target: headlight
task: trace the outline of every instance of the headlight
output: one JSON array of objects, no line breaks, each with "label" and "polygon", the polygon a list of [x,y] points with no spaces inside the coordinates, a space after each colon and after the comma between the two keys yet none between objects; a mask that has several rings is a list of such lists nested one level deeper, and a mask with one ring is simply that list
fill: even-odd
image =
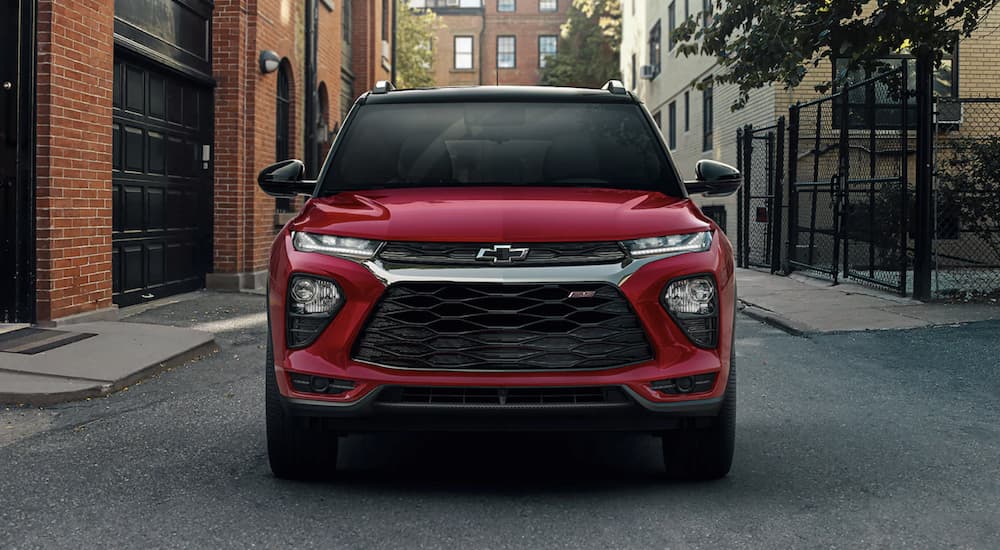
[{"label": "headlight", "polygon": [[674,280],[665,287],[661,300],[664,307],[690,340],[699,347],[714,348],[718,340],[718,328],[719,324],[717,292],[714,278],[708,275],[700,275]]},{"label": "headlight", "polygon": [[710,248],[712,240],[711,232],[707,231],[697,233],[637,239],[623,242],[630,255],[635,258],[657,255],[669,256],[692,252],[704,252]]},{"label": "headlight", "polygon": [[312,343],[326,327],[344,303],[343,295],[337,284],[330,280],[303,275],[294,275],[290,281],[288,289],[287,308],[287,343],[289,347],[301,347]]},{"label": "headlight", "polygon": [[373,258],[382,242],[350,237],[346,237],[300,232],[292,232],[292,239],[295,250],[303,252],[314,252],[356,260],[363,260]]}]

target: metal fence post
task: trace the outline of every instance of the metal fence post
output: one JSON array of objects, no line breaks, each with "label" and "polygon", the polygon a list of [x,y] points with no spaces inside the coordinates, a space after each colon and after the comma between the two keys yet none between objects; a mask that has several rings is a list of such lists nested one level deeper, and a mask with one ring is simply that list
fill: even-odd
[{"label": "metal fence post", "polygon": [[933,166],[931,161],[933,152],[932,134],[933,110],[933,58],[929,52],[922,52],[917,56],[916,71],[917,115],[916,128],[917,165],[916,170],[916,197],[915,220],[916,224],[913,293],[914,298],[921,300],[931,299],[933,222],[933,201],[932,186]]},{"label": "metal fence post", "polygon": [[783,183],[784,179],[784,157],[785,121],[784,117],[779,117],[777,124],[774,160],[775,164],[774,171],[774,183],[771,218],[772,236],[772,246],[771,273],[781,270],[782,249],[781,245],[782,231],[782,218],[784,203]]},{"label": "metal fence post", "polygon": [[790,274],[793,269],[791,261],[795,259],[795,252],[797,244],[798,204],[798,199],[793,186],[797,180],[798,150],[800,115],[800,109],[798,104],[789,107],[789,121],[788,172],[789,204],[788,208],[787,233],[788,238],[786,254],[783,263],[783,271]]},{"label": "metal fence post", "polygon": [[[742,149],[743,157],[743,164],[746,170],[744,174],[744,186],[747,191],[744,195],[743,206],[747,228],[748,229],[752,219],[750,211],[751,195],[753,192],[752,179],[753,181],[753,129],[752,125],[746,125],[743,130],[743,134],[745,142]],[[741,233],[741,239],[743,244],[744,260],[742,267],[748,268],[750,263],[749,258],[750,251],[749,234],[748,230]]]},{"label": "metal fence post", "polygon": [[743,129],[738,127],[736,132],[737,140],[737,168],[743,176],[744,183],[739,189],[737,196],[737,237],[736,241],[737,257],[737,267],[743,267],[746,260],[746,252],[743,248],[743,240],[746,229],[744,226],[745,215],[743,211],[743,196],[747,193],[748,179],[743,162],[742,150],[743,144]]}]

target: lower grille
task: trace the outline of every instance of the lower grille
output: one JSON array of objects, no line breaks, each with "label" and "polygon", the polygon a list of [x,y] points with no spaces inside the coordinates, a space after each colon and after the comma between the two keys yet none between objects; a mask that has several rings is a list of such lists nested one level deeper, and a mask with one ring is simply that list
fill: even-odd
[{"label": "lower grille", "polygon": [[357,360],[391,367],[436,370],[510,370],[606,369],[630,365],[652,359],[652,352],[643,329],[627,301],[616,287],[606,284],[514,284],[399,283],[388,288],[356,343],[352,356]]},{"label": "lower grille", "polygon": [[480,388],[458,387],[387,387],[378,395],[378,401],[384,403],[415,405],[458,405],[481,406],[552,406],[581,405],[621,405],[631,403],[628,397],[619,387],[569,387],[547,388]]}]

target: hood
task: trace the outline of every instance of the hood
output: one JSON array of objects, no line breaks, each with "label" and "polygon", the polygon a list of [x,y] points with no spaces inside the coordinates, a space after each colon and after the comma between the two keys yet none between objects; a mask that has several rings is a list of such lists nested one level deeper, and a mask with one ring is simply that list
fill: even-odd
[{"label": "hood", "polygon": [[574,242],[619,240],[702,231],[709,228],[709,222],[688,199],[672,198],[657,192],[610,189],[553,187],[484,187],[436,188],[419,188],[346,192],[328,197],[311,199],[290,226],[292,230],[383,240],[443,242]]}]

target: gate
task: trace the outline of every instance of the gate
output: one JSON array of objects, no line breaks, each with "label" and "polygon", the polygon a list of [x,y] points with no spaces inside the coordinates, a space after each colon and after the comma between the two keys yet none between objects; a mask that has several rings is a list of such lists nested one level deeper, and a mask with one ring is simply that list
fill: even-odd
[{"label": "gate", "polygon": [[906,295],[909,258],[908,214],[910,197],[908,178],[911,157],[909,133],[915,126],[915,105],[911,91],[913,61],[900,59],[897,68],[847,86],[833,95],[793,106],[790,110],[789,141],[789,267],[832,279],[835,283],[844,278]]},{"label": "gate", "polygon": [[739,266],[746,268],[752,267],[769,269],[772,273],[780,269],[781,224],[783,199],[782,190],[785,120],[782,116],[775,125],[758,128],[747,126],[737,130],[737,157],[738,167],[744,178],[744,184],[739,190],[737,202],[737,212],[739,231],[737,242],[737,255]]}]

